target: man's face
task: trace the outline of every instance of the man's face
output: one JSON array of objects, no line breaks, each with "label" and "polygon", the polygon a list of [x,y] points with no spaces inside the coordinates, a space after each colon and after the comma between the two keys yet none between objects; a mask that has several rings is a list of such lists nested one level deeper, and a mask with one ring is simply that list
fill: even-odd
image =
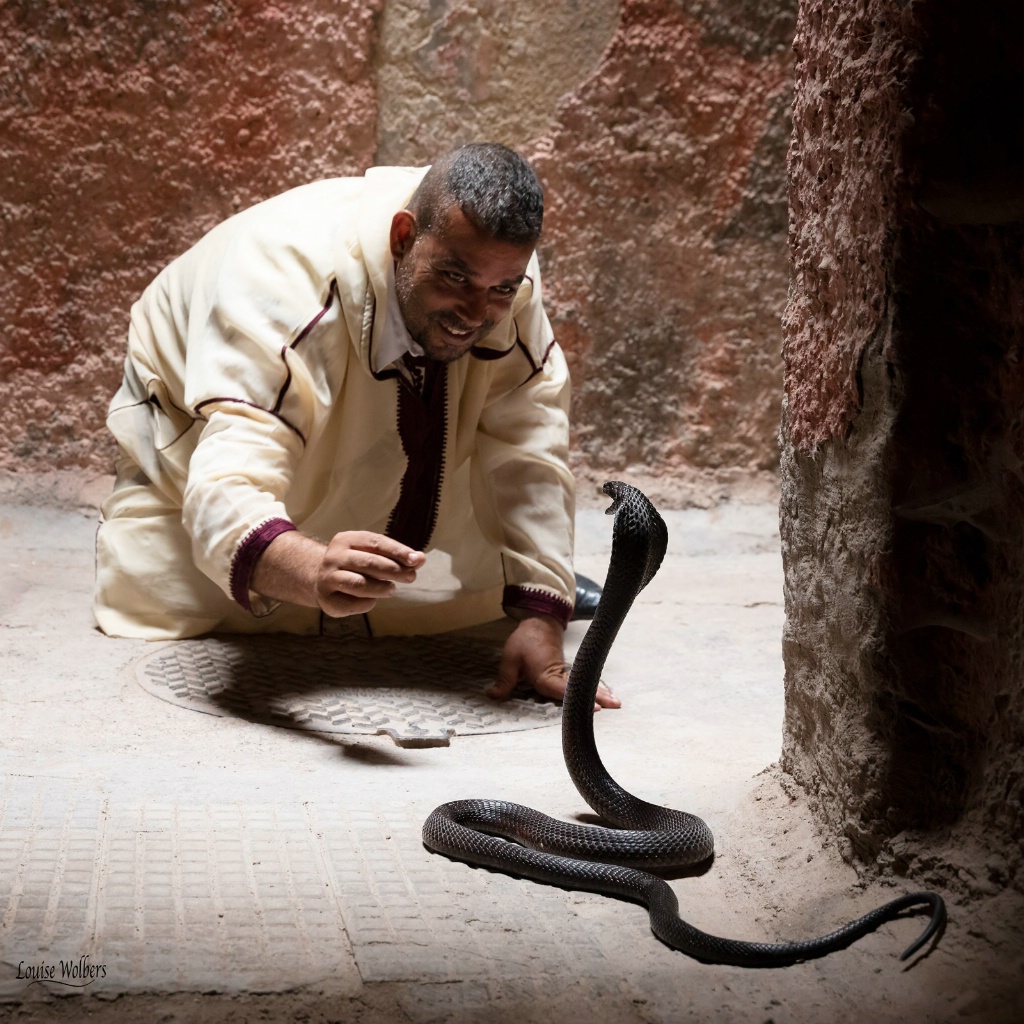
[{"label": "man's face", "polygon": [[396,263],[396,287],[400,311],[410,334],[430,359],[448,363],[459,358],[483,338],[508,313],[533,251],[532,245],[523,246],[497,240],[476,227],[456,206],[450,209],[441,228],[431,234],[417,233],[414,215],[405,210],[396,215],[392,224],[391,247]]}]

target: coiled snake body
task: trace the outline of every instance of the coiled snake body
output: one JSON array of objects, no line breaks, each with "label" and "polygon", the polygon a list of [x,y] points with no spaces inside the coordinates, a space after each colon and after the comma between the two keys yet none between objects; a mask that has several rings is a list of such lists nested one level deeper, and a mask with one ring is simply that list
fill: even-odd
[{"label": "coiled snake body", "polygon": [[670,947],[706,962],[755,967],[782,966],[832,953],[913,907],[931,908],[930,924],[900,957],[907,960],[936,934],[945,920],[945,907],[939,895],[919,892],[902,896],[821,938],[778,944],[733,940],[704,933],[679,918],[676,894],[665,880],[641,868],[685,867],[709,859],[713,853],[713,837],[707,825],[695,815],[647,803],[622,789],[606,770],[594,743],[593,703],[607,654],[634,599],[659,569],[668,542],[664,521],[644,495],[629,485],[612,481],[603,488],[614,500],[607,513],[615,515],[611,561],[602,598],[572,667],[564,701],[562,731],[564,760],[577,789],[594,811],[615,827],[611,829],[565,823],[518,804],[494,800],[463,800],[445,803],[433,811],[423,826],[423,843],[431,850],[458,859],[564,887],[591,890],[637,900],[648,907],[652,932]]}]

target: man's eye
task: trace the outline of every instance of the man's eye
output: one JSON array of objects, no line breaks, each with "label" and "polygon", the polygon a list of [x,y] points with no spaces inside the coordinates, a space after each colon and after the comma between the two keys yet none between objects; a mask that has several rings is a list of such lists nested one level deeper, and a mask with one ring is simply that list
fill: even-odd
[{"label": "man's eye", "polygon": [[460,285],[466,283],[466,277],[462,274],[452,271],[445,271],[445,277],[452,283]]},{"label": "man's eye", "polygon": [[514,296],[517,290],[517,288],[510,286],[496,286],[493,290],[499,297],[506,298]]}]

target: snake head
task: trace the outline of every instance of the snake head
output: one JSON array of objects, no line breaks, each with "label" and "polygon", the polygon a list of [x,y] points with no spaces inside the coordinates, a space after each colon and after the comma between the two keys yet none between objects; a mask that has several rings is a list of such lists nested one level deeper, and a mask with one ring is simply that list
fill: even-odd
[{"label": "snake head", "polygon": [[628,485],[619,481],[609,481],[604,484],[602,489],[607,495],[613,499],[612,503],[606,510],[605,514],[614,516],[618,511],[629,490],[633,489]]},{"label": "snake head", "polygon": [[614,500],[605,513],[616,517],[612,537],[627,540],[635,552],[634,557],[642,568],[642,576],[637,589],[643,589],[655,575],[662,562],[667,546],[667,528],[662,518],[645,494],[633,486],[620,481],[608,481],[603,486],[603,491]]}]

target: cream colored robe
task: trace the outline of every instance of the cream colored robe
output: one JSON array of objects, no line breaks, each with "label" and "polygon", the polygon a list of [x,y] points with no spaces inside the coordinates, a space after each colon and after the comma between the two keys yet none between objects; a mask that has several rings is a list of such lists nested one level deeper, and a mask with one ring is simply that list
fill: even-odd
[{"label": "cream colored robe", "polygon": [[[410,466],[397,425],[400,378],[374,368],[374,350],[387,330],[394,280],[388,234],[393,214],[406,205],[424,170],[376,167],[361,178],[331,179],[296,188],[226,220],[160,273],[132,309],[124,381],[111,405],[107,422],[121,448],[116,489],[104,506],[97,542],[96,619],[107,634],[154,639],[181,638],[212,631],[316,633],[323,629],[319,611],[262,600],[247,585],[258,556],[277,532],[293,526],[324,541],[348,528],[386,532]],[[572,607],[573,481],[567,466],[569,384],[566,366],[542,307],[536,255],[508,316],[468,355],[447,366],[441,462],[431,470],[441,483],[421,513],[434,523],[422,578],[376,606],[367,618],[374,633],[437,632],[533,609],[566,619]]]}]

